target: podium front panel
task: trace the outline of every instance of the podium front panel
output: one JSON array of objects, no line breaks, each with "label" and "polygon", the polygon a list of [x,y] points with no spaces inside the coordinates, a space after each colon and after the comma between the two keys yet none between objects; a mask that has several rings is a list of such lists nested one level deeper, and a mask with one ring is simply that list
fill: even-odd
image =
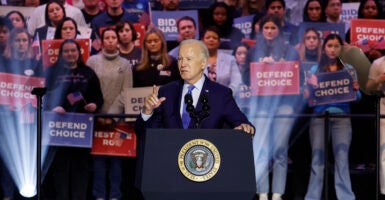
[{"label": "podium front panel", "polygon": [[[229,129],[189,129],[185,130],[177,129],[148,129],[145,135],[143,143],[144,147],[137,157],[141,167],[137,170],[139,178],[138,186],[142,193],[145,199],[166,199],[170,200],[175,199],[182,200],[195,199],[235,199],[239,200],[246,199],[252,199],[256,191],[254,166],[252,144],[252,139],[250,135],[240,131]],[[206,181],[199,182],[188,179],[181,171],[178,162],[178,156],[185,144],[197,139],[209,141],[217,148],[220,156],[220,164],[216,174]]]}]

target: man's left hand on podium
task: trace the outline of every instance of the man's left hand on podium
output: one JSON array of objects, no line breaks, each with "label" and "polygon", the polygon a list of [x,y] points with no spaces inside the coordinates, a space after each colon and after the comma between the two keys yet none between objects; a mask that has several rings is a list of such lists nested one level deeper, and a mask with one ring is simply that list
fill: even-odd
[{"label": "man's left hand on podium", "polygon": [[243,130],[243,131],[252,135],[254,135],[255,132],[254,127],[249,124],[241,123],[243,124],[241,124],[233,129],[238,130]]}]

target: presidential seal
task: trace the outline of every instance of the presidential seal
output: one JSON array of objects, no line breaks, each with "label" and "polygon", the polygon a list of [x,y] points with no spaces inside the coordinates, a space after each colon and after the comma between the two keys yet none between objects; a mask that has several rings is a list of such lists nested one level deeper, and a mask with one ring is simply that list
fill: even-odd
[{"label": "presidential seal", "polygon": [[182,174],[187,178],[193,181],[197,182],[201,182],[206,181],[214,177],[218,171],[220,166],[221,160],[219,152],[217,148],[210,142],[206,140],[202,139],[195,139],[186,143],[181,149],[178,156],[178,162],[179,168]]}]

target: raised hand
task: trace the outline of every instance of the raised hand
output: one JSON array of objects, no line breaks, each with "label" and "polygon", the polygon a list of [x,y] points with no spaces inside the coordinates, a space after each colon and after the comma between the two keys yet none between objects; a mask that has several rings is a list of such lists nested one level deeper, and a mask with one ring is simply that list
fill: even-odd
[{"label": "raised hand", "polygon": [[164,100],[165,102],[166,98],[164,97],[158,98],[158,96],[159,86],[154,85],[153,88],[153,93],[146,97],[145,100],[143,108],[143,113],[149,115],[153,113],[153,110],[159,107]]}]

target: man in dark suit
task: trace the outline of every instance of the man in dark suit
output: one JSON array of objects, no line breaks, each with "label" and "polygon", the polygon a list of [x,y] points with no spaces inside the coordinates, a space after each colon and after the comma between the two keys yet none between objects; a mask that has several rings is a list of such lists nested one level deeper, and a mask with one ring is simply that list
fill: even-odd
[{"label": "man in dark suit", "polygon": [[[193,39],[183,40],[180,46],[178,64],[180,74],[183,80],[172,82],[161,87],[154,86],[153,93],[146,97],[142,111],[136,122],[136,129],[137,133],[144,131],[145,128],[196,128],[219,129],[228,126],[235,129],[241,130],[254,135],[254,128],[243,113],[239,109],[233,97],[231,89],[217,83],[211,81],[202,73],[207,65],[209,55],[206,45],[198,40]],[[186,101],[191,120],[188,126],[183,126],[185,107]],[[191,85],[193,85],[191,92],[188,92]],[[190,95],[190,99],[185,97]]]}]

